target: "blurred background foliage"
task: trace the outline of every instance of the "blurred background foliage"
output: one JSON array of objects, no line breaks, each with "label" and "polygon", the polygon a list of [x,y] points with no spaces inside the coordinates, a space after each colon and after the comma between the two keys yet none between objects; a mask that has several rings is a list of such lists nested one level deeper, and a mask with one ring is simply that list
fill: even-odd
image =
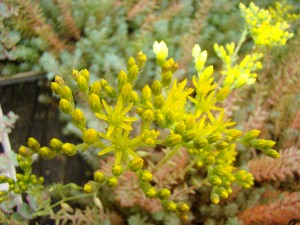
[{"label": "blurred background foliage", "polygon": [[[178,78],[194,74],[191,51],[195,43],[200,44],[201,48],[208,51],[209,64],[214,64],[217,74],[222,65],[213,50],[213,43],[223,44],[239,41],[244,24],[237,5],[241,2],[247,5],[252,1],[224,0],[175,0],[171,1],[165,0],[132,0],[128,1],[114,0],[5,0],[0,3],[0,78],[26,72],[46,74],[50,81],[58,73],[65,78],[70,77],[72,69],[89,69],[92,82],[103,77],[113,84],[120,70],[126,68],[128,58],[141,50],[150,57],[144,69],[144,76],[139,78],[141,85],[149,83],[156,74],[155,63],[152,47],[153,42],[162,40],[166,42],[173,57],[180,65],[180,69],[177,73]],[[238,165],[246,165],[256,178],[255,187],[248,191],[236,189],[230,198],[219,205],[210,204],[207,187],[200,187],[192,197],[186,197],[183,199],[191,204],[193,224],[287,224],[292,220],[297,222],[300,218],[299,172],[300,168],[300,74],[299,70],[300,60],[299,19],[291,28],[295,35],[285,47],[276,48],[271,50],[265,48],[264,68],[259,74],[257,84],[236,90],[229,97],[224,104],[228,117],[237,122],[237,128],[246,131],[259,128],[262,132],[261,137],[277,141],[276,149],[280,149],[282,156],[281,160],[273,160],[253,152],[239,151]],[[131,190],[130,183],[126,182],[114,192],[117,200],[112,207],[111,213],[100,211],[92,204],[84,210],[76,209],[75,214],[62,209],[54,217],[62,220],[80,218],[87,223],[99,217],[104,224],[129,224],[180,224],[180,222],[156,208],[155,203],[141,200],[142,196],[136,196],[135,200],[131,199],[131,204],[121,201]],[[173,175],[168,184],[174,188],[174,193],[189,193],[195,191],[186,187],[195,185],[192,179],[182,180],[179,172],[186,164],[181,160],[177,169],[172,167],[164,169]],[[255,4],[263,8],[274,6],[275,0],[254,0]],[[300,2],[296,0],[289,0],[296,13],[300,13]],[[242,54],[251,51],[252,41],[247,39],[246,44],[242,49]],[[94,157],[84,156],[91,165],[99,166]],[[192,176],[201,179],[201,171],[193,171]],[[124,206],[132,208],[124,213]],[[152,213],[145,215],[145,210]],[[115,212],[121,213],[123,217],[119,216]],[[126,223],[125,216],[129,219]]]}]

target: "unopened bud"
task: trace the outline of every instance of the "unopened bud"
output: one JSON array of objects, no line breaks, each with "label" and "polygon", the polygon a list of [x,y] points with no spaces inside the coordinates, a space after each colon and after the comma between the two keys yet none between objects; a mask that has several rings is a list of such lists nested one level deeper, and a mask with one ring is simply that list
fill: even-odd
[{"label": "unopened bud", "polygon": [[31,137],[27,139],[29,140],[28,141],[27,143],[28,147],[34,151],[38,150],[40,148],[40,144],[39,143],[35,138]]},{"label": "unopened bud", "polygon": [[93,193],[94,189],[92,184],[90,183],[88,183],[84,185],[83,190],[84,192],[89,193]]},{"label": "unopened bud", "polygon": [[171,68],[171,72],[174,73],[178,70],[179,66],[178,63],[174,63]]},{"label": "unopened bud", "polygon": [[57,95],[60,95],[61,93],[61,87],[58,83],[54,82],[51,82],[51,87],[52,91]]},{"label": "unopened bud", "polygon": [[152,122],[154,118],[154,114],[152,110],[145,110],[142,115],[142,120],[146,123],[150,123]]},{"label": "unopened bud", "polygon": [[181,133],[185,132],[186,128],[186,125],[182,122],[178,124],[175,128],[175,133],[179,134],[183,134]]},{"label": "unopened bud", "polygon": [[139,95],[134,91],[132,91],[130,97],[130,102],[133,102],[135,104],[139,103],[140,99],[139,100]]},{"label": "unopened bud", "polygon": [[84,77],[88,84],[90,79],[89,71],[86,69],[84,69],[80,71],[80,74]]},{"label": "unopened bud", "polygon": [[70,101],[69,101],[66,99],[61,99],[59,103],[61,111],[66,114],[70,114],[73,110],[73,106]]},{"label": "unopened bud", "polygon": [[222,180],[219,176],[215,175],[213,175],[209,177],[209,182],[215,186],[220,186],[222,184]]},{"label": "unopened bud", "polygon": [[136,64],[135,59],[132,57],[130,57],[127,62],[127,70],[129,71],[132,66]]},{"label": "unopened bud", "polygon": [[57,75],[56,77],[55,75],[55,82],[59,84],[61,86],[65,85],[64,84],[64,81],[61,77]]},{"label": "unopened bud", "polygon": [[101,183],[105,181],[105,177],[103,173],[99,171],[98,171],[94,172],[94,173],[93,177],[95,182]]},{"label": "unopened bud", "polygon": [[101,79],[100,82],[101,88],[104,89],[104,87],[108,85],[108,83],[105,79]]},{"label": "unopened bud", "polygon": [[174,112],[171,110],[169,110],[166,114],[165,116],[167,124],[171,125],[172,124],[173,124],[175,119]]},{"label": "unopened bud", "polygon": [[118,182],[117,178],[113,177],[109,177],[106,182],[107,186],[111,188],[115,188],[118,184]]},{"label": "unopened bud", "polygon": [[243,140],[244,142],[248,144],[253,140],[259,136],[260,132],[259,130],[252,130],[248,132],[244,135]]},{"label": "unopened bud", "polygon": [[267,150],[263,150],[263,153],[272,158],[276,158],[274,159],[280,158],[280,155],[276,150],[272,149],[265,149]]},{"label": "unopened bud", "polygon": [[217,97],[217,101],[222,101],[229,95],[230,91],[230,87],[228,86],[222,88],[217,92],[216,99]]},{"label": "unopened bud", "polygon": [[83,113],[80,109],[75,109],[71,114],[72,121],[78,128],[82,130],[83,129],[86,127],[86,119]]},{"label": "unopened bud", "polygon": [[223,199],[227,199],[228,197],[228,193],[224,187],[219,187],[217,190],[219,196]]},{"label": "unopened bud", "polygon": [[22,145],[22,147],[21,145],[18,151],[18,152],[21,156],[26,157],[26,158],[31,156],[33,153],[30,149]]},{"label": "unopened bud", "polygon": [[257,149],[263,150],[272,148],[276,143],[276,142],[269,140],[260,139],[257,139],[253,140],[250,142],[252,147],[256,148]]},{"label": "unopened bud", "polygon": [[142,90],[141,97],[142,102],[151,101],[151,90],[149,86],[147,85],[146,84]]},{"label": "unopened bud", "polygon": [[75,155],[77,151],[76,146],[73,144],[69,143],[65,143],[64,145],[63,143],[62,150],[66,155],[71,156]]},{"label": "unopened bud", "polygon": [[194,128],[195,124],[195,120],[194,116],[189,116],[186,120],[185,126],[186,124],[186,130],[190,130]]},{"label": "unopened bud", "polygon": [[158,112],[156,112],[155,115],[154,119],[157,124],[158,125],[164,127],[166,122],[165,118],[162,113]]},{"label": "unopened bud", "polygon": [[63,143],[63,142],[56,138],[52,138],[50,142],[50,147],[55,150],[57,151],[61,150]]},{"label": "unopened bud", "polygon": [[96,130],[92,128],[91,128],[89,129],[88,129],[83,132],[83,137],[82,135],[83,142],[89,145],[91,145],[95,143],[96,141],[97,143],[98,138],[98,134]]},{"label": "unopened bud", "polygon": [[42,157],[46,159],[53,159],[56,155],[57,154],[53,151],[52,151],[47,147],[43,147],[39,149],[38,154]]},{"label": "unopened bud", "polygon": [[181,202],[177,204],[177,207],[176,207],[179,212],[185,212],[189,211],[190,208],[189,207],[186,203],[183,203]]},{"label": "unopened bud", "polygon": [[135,171],[141,169],[142,169],[143,165],[143,161],[144,162],[142,158],[138,157],[137,157],[133,159],[129,162],[129,163],[128,167],[130,171]]},{"label": "unopened bud", "polygon": [[118,90],[121,91],[123,86],[124,85],[126,84],[128,79],[127,80],[127,75],[125,71],[123,70],[121,70],[118,75]]},{"label": "unopened bud", "polygon": [[220,196],[217,194],[216,193],[212,193],[210,198],[212,203],[217,204],[220,202]]},{"label": "unopened bud", "polygon": [[101,94],[100,93],[101,87],[101,85],[99,81],[95,81],[94,83],[90,85],[89,92],[90,94],[93,93],[97,95]]},{"label": "unopened bud", "polygon": [[85,76],[79,75],[77,79],[77,85],[78,87],[81,92],[86,93],[89,87],[88,83],[84,77]]},{"label": "unopened bud", "polygon": [[214,145],[217,150],[222,150],[228,148],[229,144],[227,142],[223,141],[217,141]]},{"label": "unopened bud", "polygon": [[155,96],[154,101],[154,107],[157,109],[161,109],[163,106],[165,102],[165,99],[163,95],[157,95],[159,96]]},{"label": "unopened bud", "polygon": [[193,146],[198,149],[200,149],[206,146],[208,143],[207,139],[203,138],[199,139],[195,139],[193,142]]},{"label": "unopened bud", "polygon": [[101,111],[101,107],[102,107],[99,96],[93,93],[89,95],[89,100],[90,108],[91,108],[93,112],[97,113]]},{"label": "unopened bud", "polygon": [[129,102],[131,100],[132,88],[131,84],[129,83],[125,83],[127,84],[123,85],[122,89],[121,94],[123,98],[124,103],[125,102]]},{"label": "unopened bud", "polygon": [[153,198],[156,197],[157,192],[154,187],[150,187],[146,189],[148,190],[145,191],[145,195],[149,198]]},{"label": "unopened bud", "polygon": [[116,93],[115,89],[112,88],[112,87],[108,85],[104,87],[104,90],[107,95],[111,98],[115,98],[117,95],[117,91]]},{"label": "unopened bud", "polygon": [[153,174],[147,170],[143,171],[142,171],[139,176],[139,179],[143,181],[144,182],[150,182],[152,180],[153,176]]},{"label": "unopened bud", "polygon": [[135,81],[137,78],[139,70],[137,65],[136,64],[132,66],[131,66],[129,70],[128,71],[128,80],[131,82]]},{"label": "unopened bud", "polygon": [[162,90],[162,86],[160,82],[157,80],[155,80],[152,85],[151,88],[152,92],[154,96],[160,95]]},{"label": "unopened bud", "polygon": [[222,137],[220,133],[212,133],[208,135],[207,138],[208,143],[211,144],[216,142],[222,138]]},{"label": "unopened bud", "polygon": [[176,207],[177,207],[176,203],[172,201],[165,201],[162,205],[162,206],[166,211],[170,212],[174,212],[176,211]]},{"label": "unopened bud", "polygon": [[60,92],[61,98],[62,98],[66,99],[70,101],[74,99],[73,98],[72,92],[70,88],[67,86],[65,85],[61,87]]},{"label": "unopened bud", "polygon": [[136,57],[137,61],[137,64],[140,69],[143,68],[146,63],[147,59],[147,56],[144,54],[143,53],[141,50],[140,53],[139,51]]},{"label": "unopened bud", "polygon": [[164,74],[168,72],[169,70],[170,72],[170,66],[168,61],[165,61],[162,66],[162,71],[161,69],[162,74]]},{"label": "unopened bud", "polygon": [[165,141],[165,145],[169,147],[172,147],[180,143],[181,143],[182,139],[181,135],[177,134],[171,134],[171,135],[167,137]]},{"label": "unopened bud", "polygon": [[162,75],[161,82],[163,87],[166,87],[170,85],[172,81],[173,75],[171,71],[169,71],[163,74]]},{"label": "unopened bud", "polygon": [[112,174],[116,176],[120,176],[122,172],[123,169],[121,165],[114,165],[112,169]]},{"label": "unopened bud", "polygon": [[72,72],[73,79],[76,83],[77,82],[77,78],[81,75],[80,74],[78,70],[74,70],[74,68]]},{"label": "unopened bud", "polygon": [[157,193],[158,198],[162,200],[166,200],[170,198],[171,192],[170,190],[166,188],[161,188],[163,189],[160,189]]}]

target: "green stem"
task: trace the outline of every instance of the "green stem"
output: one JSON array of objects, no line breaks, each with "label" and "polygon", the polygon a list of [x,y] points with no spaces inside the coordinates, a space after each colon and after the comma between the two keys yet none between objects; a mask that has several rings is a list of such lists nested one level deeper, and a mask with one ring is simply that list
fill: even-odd
[{"label": "green stem", "polygon": [[235,62],[237,58],[238,54],[239,51],[243,43],[245,42],[246,38],[246,37],[248,33],[247,29],[245,28],[242,33],[238,43],[233,54],[232,58],[234,59],[233,62]]},{"label": "green stem", "polygon": [[159,161],[159,162],[155,167],[153,171],[155,171],[160,167],[170,160],[180,149],[181,145],[179,144],[175,146],[171,149],[172,150],[168,152],[163,159]]}]

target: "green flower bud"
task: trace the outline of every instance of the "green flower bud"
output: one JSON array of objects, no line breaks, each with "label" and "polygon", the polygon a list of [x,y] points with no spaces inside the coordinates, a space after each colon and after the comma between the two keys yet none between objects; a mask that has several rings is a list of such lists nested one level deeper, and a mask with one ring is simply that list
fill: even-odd
[{"label": "green flower bud", "polygon": [[141,95],[141,99],[143,103],[144,101],[144,103],[148,101],[152,102],[151,101],[151,97],[152,99],[151,94],[151,90],[149,86],[147,85],[146,84],[142,90]]},{"label": "green flower bud", "polygon": [[176,203],[172,201],[166,201],[162,203],[162,207],[167,211],[170,212],[174,212],[176,211],[176,207],[177,207]]},{"label": "green flower bud", "polygon": [[55,82],[61,86],[65,85],[64,84],[64,81],[60,76],[56,75],[55,78]]},{"label": "green flower bud", "polygon": [[98,134],[96,130],[92,128],[85,130],[83,133],[82,139],[84,143],[85,143],[89,145],[91,145],[98,141]]},{"label": "green flower bud", "polygon": [[27,144],[29,148],[35,151],[39,149],[40,148],[40,144],[39,143],[35,138],[31,137],[27,139],[29,140],[28,141]]},{"label": "green flower bud", "polygon": [[72,121],[79,129],[83,130],[86,126],[86,119],[83,113],[80,109],[76,109],[71,113]]},{"label": "green flower bud", "polygon": [[194,147],[198,149],[200,149],[206,146],[208,143],[207,139],[203,138],[199,139],[194,139],[193,144]]},{"label": "green flower bud", "polygon": [[217,97],[217,101],[221,102],[222,101],[229,95],[230,91],[230,87],[228,86],[222,88],[217,92],[216,99]]},{"label": "green flower bud", "polygon": [[247,85],[247,81],[249,79],[245,76],[241,76],[234,82],[234,86],[237,88],[244,86],[246,83]]},{"label": "green flower bud", "polygon": [[276,158],[274,159],[280,158],[280,155],[276,150],[272,149],[265,149],[267,150],[263,150],[263,153],[272,158]]},{"label": "green flower bud", "polygon": [[207,138],[208,143],[211,144],[216,142],[222,138],[222,137],[220,133],[212,133],[208,135]]},{"label": "green flower bud", "polygon": [[154,187],[150,186],[145,192],[146,197],[148,198],[152,198],[156,197],[157,193],[157,192]]},{"label": "green flower bud", "polygon": [[146,123],[150,123],[152,122],[154,118],[154,114],[152,110],[145,110],[142,115],[142,120]]},{"label": "green flower bud", "polygon": [[164,127],[166,123],[166,122],[165,118],[162,113],[158,112],[156,112],[154,118],[155,121],[157,125],[162,126],[160,127]]},{"label": "green flower bud", "polygon": [[60,95],[61,93],[61,87],[58,83],[54,82],[51,82],[51,87],[52,91],[57,95]]},{"label": "green flower bud", "polygon": [[253,140],[259,136],[260,132],[259,130],[252,130],[248,132],[244,135],[243,140],[244,142],[248,144]]},{"label": "green flower bud", "polygon": [[108,85],[108,83],[105,79],[101,79],[100,82],[101,88],[104,89],[104,87]]},{"label": "green flower bud", "polygon": [[77,85],[80,91],[84,93],[86,93],[89,87],[87,80],[83,77],[85,76],[79,75],[77,79]]},{"label": "green flower bud", "polygon": [[63,143],[62,150],[66,155],[71,156],[75,155],[77,151],[77,149],[75,145],[70,143],[65,143],[64,145]]},{"label": "green flower bud", "polygon": [[117,178],[113,177],[109,177],[106,182],[107,186],[111,188],[115,188],[118,184],[118,182]]},{"label": "green flower bud", "polygon": [[182,133],[182,140],[187,143],[188,142],[194,139],[194,138],[196,134],[196,132],[192,130],[188,130]]},{"label": "green flower bud", "polygon": [[5,183],[7,181],[8,177],[4,175],[0,175],[0,183]]},{"label": "green flower bud", "polygon": [[220,201],[220,196],[217,194],[216,193],[212,193],[210,197],[212,203],[214,204],[218,204]]},{"label": "green flower bud", "polygon": [[142,108],[141,107],[137,107],[136,109],[136,113],[140,116],[142,116],[142,115],[145,110]]},{"label": "green flower bud", "polygon": [[217,150],[223,150],[227,148],[228,148],[229,144],[227,142],[223,141],[216,141],[214,145]]},{"label": "green flower bud", "polygon": [[183,203],[181,202],[177,204],[177,210],[180,212],[185,212],[189,211],[190,208],[189,207],[186,203]]},{"label": "green flower bud", "polygon": [[152,85],[151,87],[152,93],[154,96],[160,95],[162,90],[162,86],[161,83],[157,80],[155,80]]},{"label": "green flower bud", "polygon": [[130,171],[134,171],[142,169],[144,160],[142,158],[138,157],[137,157],[133,159],[129,162],[129,163],[128,167]]},{"label": "green flower bud", "polygon": [[172,81],[173,75],[171,71],[169,71],[163,74],[162,75],[161,82],[163,87],[166,87],[170,85]]},{"label": "green flower bud", "polygon": [[92,92],[89,96],[89,100],[90,108],[91,108],[93,112],[97,113],[101,111],[101,107],[102,107],[99,96],[93,93]]},{"label": "green flower bud", "polygon": [[100,94],[101,86],[100,82],[99,81],[95,81],[94,83],[90,85],[89,92],[90,94],[94,93],[94,94],[98,95]]},{"label": "green flower bud", "polygon": [[139,103],[140,99],[139,100],[139,95],[134,91],[132,91],[130,97],[130,102],[133,102],[135,104]]},{"label": "green flower bud", "polygon": [[162,74],[164,74],[168,72],[169,70],[170,72],[170,66],[168,61],[165,61],[162,66],[162,71],[161,69]]},{"label": "green flower bud", "polygon": [[215,156],[211,155],[206,155],[204,159],[204,163],[207,165],[211,165],[215,163]]},{"label": "green flower bud", "polygon": [[118,75],[118,90],[121,91],[123,86],[124,85],[128,82],[127,75],[125,71],[123,70],[121,70]]},{"label": "green flower bud", "polygon": [[182,122],[180,122],[175,128],[175,133],[179,134],[183,134],[181,133],[185,132],[186,128],[186,125]]},{"label": "green flower bud", "polygon": [[61,87],[60,92],[61,98],[66,99],[70,101],[74,100],[73,99],[72,91],[71,90],[68,86],[65,85]]},{"label": "green flower bud", "polygon": [[171,192],[170,190],[166,188],[164,188],[160,189],[157,193],[157,197],[162,200],[166,200],[170,198]]},{"label": "green flower bud", "polygon": [[137,66],[138,64],[139,69],[143,68],[146,63],[147,59],[147,56],[144,54],[143,53],[141,50],[140,52],[138,52],[136,57],[137,61]]},{"label": "green flower bud", "polygon": [[188,116],[185,123],[186,127],[186,130],[192,130],[194,128],[195,124],[195,118],[193,116],[189,116],[189,118]]},{"label": "green flower bud", "polygon": [[150,171],[146,170],[144,171],[143,171],[139,174],[139,178],[141,181],[149,183],[152,179],[153,177],[153,175]]},{"label": "green flower bud", "polygon": [[56,153],[48,148],[49,147],[43,147],[39,149],[38,154],[41,156],[46,159],[53,159],[56,155]]},{"label": "green flower bud", "polygon": [[129,102],[131,100],[132,90],[132,85],[130,83],[126,83],[123,87],[121,92],[122,98],[123,96],[123,101],[125,102]]},{"label": "green flower bud", "polygon": [[136,63],[134,58],[132,57],[131,56],[128,60],[127,65],[127,70],[129,71],[131,67],[135,65]]},{"label": "green flower bud", "polygon": [[255,149],[265,150],[273,147],[276,143],[276,142],[269,140],[260,139],[257,139],[253,140],[250,142],[252,147],[257,148]]},{"label": "green flower bud", "polygon": [[63,143],[63,142],[56,138],[52,138],[50,142],[50,147],[56,151],[60,151],[62,147]]},{"label": "green flower bud", "polygon": [[66,114],[70,114],[73,110],[73,106],[70,101],[69,101],[65,99],[61,99],[60,102],[59,101],[61,111]]},{"label": "green flower bud", "polygon": [[166,138],[165,141],[165,145],[169,147],[172,147],[180,143],[181,143],[182,139],[181,135],[177,134],[172,134]]},{"label": "green flower bud", "polygon": [[174,112],[171,110],[167,111],[167,112],[165,116],[167,124],[172,125],[174,123],[175,119]]},{"label": "green flower bud", "polygon": [[94,191],[93,185],[90,183],[86,183],[83,188],[83,191],[87,193],[93,193]]},{"label": "green flower bud", "polygon": [[230,129],[226,131],[227,135],[231,136],[233,138],[232,141],[236,140],[238,138],[242,135],[242,132],[240,130],[234,129]]},{"label": "green flower bud", "polygon": [[157,95],[159,96],[155,96],[154,101],[154,107],[157,109],[161,109],[163,106],[165,102],[165,98],[161,95]]},{"label": "green flower bud", "polygon": [[215,186],[220,186],[222,184],[222,180],[219,176],[215,175],[213,175],[209,177],[209,182]]},{"label": "green flower bud", "polygon": [[80,74],[84,77],[88,84],[90,79],[89,71],[86,69],[84,69],[80,71]]},{"label": "green flower bud", "polygon": [[105,181],[105,177],[103,173],[99,171],[95,171],[93,177],[95,182],[101,183]]},{"label": "green flower bud", "polygon": [[78,70],[74,70],[74,68],[72,72],[73,79],[76,83],[77,79],[80,75],[79,71]]},{"label": "green flower bud", "polygon": [[219,187],[217,190],[217,194],[223,199],[227,199],[228,197],[228,193],[224,187]]},{"label": "green flower bud", "polygon": [[203,161],[199,160],[196,162],[196,168],[200,168],[204,165]]},{"label": "green flower bud", "polygon": [[115,98],[117,95],[117,91],[116,93],[115,89],[112,88],[112,87],[108,85],[104,87],[104,90],[107,95],[111,98]]},{"label": "green flower bud", "polygon": [[18,148],[18,153],[22,156],[27,158],[28,157],[32,156],[33,152],[28,148],[22,145],[23,146],[20,146],[19,150]]},{"label": "green flower bud", "polygon": [[128,71],[128,80],[131,82],[135,81],[137,79],[138,73],[139,70],[137,65],[135,64],[136,65],[131,66],[129,70]]},{"label": "green flower bud", "polygon": [[120,176],[122,172],[123,169],[121,165],[114,165],[112,169],[112,174],[116,176]]}]

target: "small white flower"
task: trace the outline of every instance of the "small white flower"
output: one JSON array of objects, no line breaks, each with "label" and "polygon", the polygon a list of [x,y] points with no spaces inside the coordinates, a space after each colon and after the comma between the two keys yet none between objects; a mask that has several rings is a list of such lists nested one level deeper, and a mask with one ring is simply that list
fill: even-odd
[{"label": "small white flower", "polygon": [[168,54],[168,48],[165,42],[163,41],[162,40],[159,44],[157,41],[155,41],[153,47],[153,51],[158,59],[163,59],[167,58]]}]

